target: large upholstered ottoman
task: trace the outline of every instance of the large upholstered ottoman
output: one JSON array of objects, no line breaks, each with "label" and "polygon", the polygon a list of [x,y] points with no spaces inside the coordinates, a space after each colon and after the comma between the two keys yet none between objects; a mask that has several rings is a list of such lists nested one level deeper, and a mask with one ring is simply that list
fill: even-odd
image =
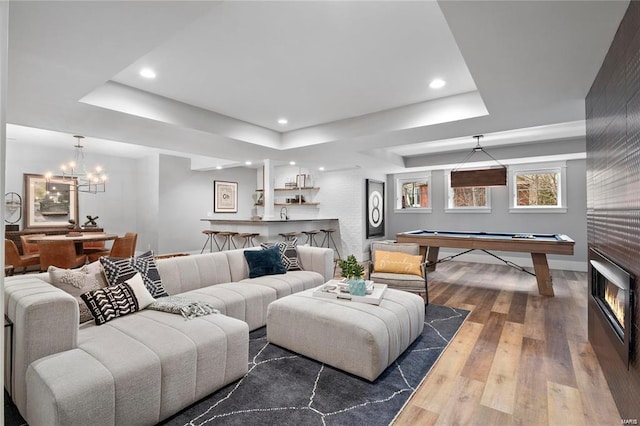
[{"label": "large upholstered ottoman", "polygon": [[423,331],[425,306],[422,298],[416,294],[392,289],[387,289],[379,305],[314,297],[312,289],[284,297],[271,303],[267,312],[267,339],[272,343],[371,381],[375,380],[388,366],[392,364]]}]

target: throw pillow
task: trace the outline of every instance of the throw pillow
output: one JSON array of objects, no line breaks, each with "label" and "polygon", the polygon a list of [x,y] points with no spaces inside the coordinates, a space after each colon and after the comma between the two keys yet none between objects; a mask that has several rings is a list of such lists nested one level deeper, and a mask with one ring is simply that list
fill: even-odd
[{"label": "throw pillow", "polygon": [[245,250],[244,255],[249,268],[249,278],[255,278],[261,276],[267,275],[282,274],[286,273],[286,269],[283,265],[278,247],[275,246],[270,248],[261,250]]},{"label": "throw pillow", "polygon": [[299,270],[303,269],[300,263],[298,258],[297,245],[297,238],[293,238],[292,240],[284,241],[280,241],[275,243],[269,242],[260,244],[262,248],[265,249],[273,247],[277,247],[280,253],[282,262],[285,267],[287,271]]},{"label": "throw pillow", "polygon": [[117,285],[81,294],[82,298],[90,310],[95,321],[96,325],[101,325],[116,318],[138,311],[138,303],[131,286],[125,283],[122,283]]},{"label": "throw pillow", "polygon": [[101,325],[114,319],[143,309],[155,301],[145,286],[140,274],[136,273],[132,278],[120,284],[84,293],[80,296],[90,311],[97,325]]},{"label": "throw pillow", "polygon": [[132,278],[136,273],[140,273],[146,287],[154,298],[168,295],[162,284],[161,278],[152,251],[149,251],[139,256],[128,258],[121,258],[101,257],[99,260],[103,267],[104,273],[110,286],[113,286],[124,282]]},{"label": "throw pillow", "polygon": [[411,255],[400,252],[394,252],[377,250],[375,253],[374,272],[380,272],[404,274],[408,274],[422,276],[421,264],[422,260],[422,256],[418,255]]},{"label": "throw pillow", "polygon": [[75,297],[78,303],[80,316],[79,323],[83,323],[93,319],[92,314],[80,296],[82,293],[106,287],[107,284],[100,269],[96,270],[95,265],[90,264],[78,269],[65,269],[52,266],[48,267],[49,280],[52,285],[66,292]]},{"label": "throw pillow", "polygon": [[302,270],[301,266],[299,262],[297,250],[297,239],[294,238],[293,240],[285,241],[281,241],[276,243],[276,247],[278,247],[281,257],[282,262],[285,267],[288,271]]}]

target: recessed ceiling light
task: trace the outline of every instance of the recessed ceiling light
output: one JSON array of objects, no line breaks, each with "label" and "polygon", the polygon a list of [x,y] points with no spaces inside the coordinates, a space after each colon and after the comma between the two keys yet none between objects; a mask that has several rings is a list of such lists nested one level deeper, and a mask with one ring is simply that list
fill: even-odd
[{"label": "recessed ceiling light", "polygon": [[139,75],[145,78],[152,79],[156,78],[156,74],[152,69],[148,68],[144,68],[140,71]]},{"label": "recessed ceiling light", "polygon": [[322,166],[318,168],[318,170],[323,171],[325,170],[325,167]]},{"label": "recessed ceiling light", "polygon": [[278,119],[278,124],[283,125],[284,125],[288,124],[288,120],[285,118],[282,118]]},{"label": "recessed ceiling light", "polygon": [[247,161],[246,160],[245,165],[250,165],[253,163],[251,161]]},{"label": "recessed ceiling light", "polygon": [[222,169],[222,166],[218,165],[219,166],[216,166],[217,171],[218,170]]},{"label": "recessed ceiling light", "polygon": [[293,165],[292,166],[296,164],[296,162],[295,161],[291,161],[290,160],[289,165]]},{"label": "recessed ceiling light", "polygon": [[429,87],[435,89],[441,88],[445,86],[446,84],[446,82],[444,80],[440,79],[434,79],[429,83]]}]

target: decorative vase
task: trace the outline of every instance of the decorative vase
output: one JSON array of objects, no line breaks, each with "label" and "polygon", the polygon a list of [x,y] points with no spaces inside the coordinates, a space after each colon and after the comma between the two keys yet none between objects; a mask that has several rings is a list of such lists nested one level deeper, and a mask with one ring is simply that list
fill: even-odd
[{"label": "decorative vase", "polygon": [[358,296],[365,296],[366,294],[366,285],[365,280],[359,277],[360,278],[355,278],[351,279],[348,281],[349,287],[349,292],[351,295]]}]

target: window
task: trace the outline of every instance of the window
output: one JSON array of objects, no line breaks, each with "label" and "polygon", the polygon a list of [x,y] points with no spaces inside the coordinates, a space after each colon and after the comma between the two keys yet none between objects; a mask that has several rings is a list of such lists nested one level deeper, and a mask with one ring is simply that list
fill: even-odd
[{"label": "window", "polygon": [[539,211],[566,212],[565,182],[566,178],[566,163],[561,162],[557,163],[551,163],[511,166],[509,170],[510,200],[510,212]]},{"label": "window", "polygon": [[396,178],[396,211],[406,211],[431,212],[431,190],[430,186],[431,176],[429,172],[419,174],[403,175],[400,177]]},{"label": "window", "polygon": [[451,188],[450,183],[450,176],[451,171],[445,171],[446,199],[446,207],[445,212],[485,213],[491,213],[490,196],[490,187],[469,187]]}]

